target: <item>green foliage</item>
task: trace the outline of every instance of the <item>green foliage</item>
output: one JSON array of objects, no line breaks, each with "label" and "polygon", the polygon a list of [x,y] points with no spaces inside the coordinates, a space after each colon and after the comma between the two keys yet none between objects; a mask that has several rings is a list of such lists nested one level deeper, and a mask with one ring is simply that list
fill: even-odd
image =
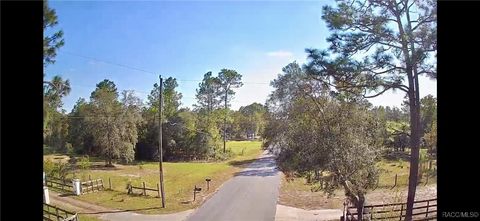
[{"label": "green foliage", "polygon": [[436,154],[437,150],[437,123],[433,121],[432,126],[430,132],[426,133],[424,136],[425,144],[428,149],[428,153],[432,155]]},{"label": "green foliage", "polygon": [[74,155],[74,149],[71,143],[66,143],[65,146],[66,151],[67,155],[72,156]]},{"label": "green foliage", "polygon": [[242,75],[238,73],[234,70],[226,69],[222,69],[218,74],[218,81],[220,85],[221,90],[220,92],[221,96],[221,100],[224,101],[226,100],[225,107],[223,108],[227,109],[229,101],[235,93],[232,89],[241,87],[243,84],[241,81]]},{"label": "green foliage", "polygon": [[204,76],[202,81],[199,85],[198,89],[196,89],[196,95],[197,103],[195,106],[197,109],[205,111],[208,113],[220,107],[222,101],[219,96],[221,95],[220,86],[221,88],[220,80],[216,77],[212,77],[212,72],[207,72]]},{"label": "green foliage", "polygon": [[135,146],[138,141],[138,135],[137,126],[143,122],[140,113],[140,109],[142,104],[139,98],[135,97],[131,91],[122,91],[121,101],[117,100],[119,96],[115,84],[111,81],[106,79],[97,84],[97,88],[91,94],[91,100],[88,109],[89,115],[94,117],[87,117],[84,122],[91,131],[92,139],[95,145],[99,147],[101,153],[104,157],[108,166],[112,166],[112,160],[119,159],[124,163],[128,163],[134,160],[134,150]]},{"label": "green foliage", "polygon": [[58,24],[58,17],[54,9],[50,8],[48,5],[48,0],[43,0],[43,29],[44,33],[43,46],[43,62],[44,66],[55,63],[56,51],[64,45],[63,32],[62,30],[59,30],[50,35],[46,34],[47,29],[51,29]]},{"label": "green foliage", "polygon": [[275,89],[271,94],[268,103],[270,112],[266,135],[267,143],[273,148],[279,150],[278,160],[280,168],[285,171],[297,171],[301,173],[307,173],[311,171],[328,171],[333,180],[323,190],[330,194],[339,186],[343,187],[347,196],[356,202],[363,201],[368,188],[372,188],[378,178],[378,172],[375,167],[375,163],[378,159],[380,145],[376,138],[378,133],[377,120],[369,109],[368,103],[355,99],[351,101],[345,97],[330,93],[325,86],[307,76],[297,63],[292,63],[283,68],[283,74],[273,81],[272,85]]},{"label": "green foliage", "polygon": [[69,80],[64,80],[59,76],[54,76],[52,80],[48,82],[44,86],[44,90],[43,103],[44,105],[43,110],[44,122],[43,120],[44,138],[44,143],[54,147],[60,151],[65,151],[64,148],[66,137],[68,134],[68,124],[63,112],[59,112],[58,109],[62,107],[63,104],[61,100],[70,93],[71,89],[70,85]]},{"label": "green foliage", "polygon": [[84,155],[86,156],[82,156],[78,162],[79,168],[83,170],[87,170],[90,169],[91,165],[91,163],[88,155]]},{"label": "green foliage", "polygon": [[55,166],[56,166],[54,162],[52,160],[48,159],[46,160],[44,160],[43,165],[43,170],[46,174],[48,176],[53,176],[55,172]]},{"label": "green foliage", "polygon": [[43,169],[47,176],[54,177],[62,179],[65,179],[71,172],[71,168],[70,164],[64,162],[58,161],[59,162],[54,162],[48,159],[43,161]]},{"label": "green foliage", "polygon": [[433,130],[432,129],[433,125],[436,124],[437,118],[437,99],[431,95],[427,95],[420,100],[421,104],[421,118],[422,130],[424,134],[428,133]]}]

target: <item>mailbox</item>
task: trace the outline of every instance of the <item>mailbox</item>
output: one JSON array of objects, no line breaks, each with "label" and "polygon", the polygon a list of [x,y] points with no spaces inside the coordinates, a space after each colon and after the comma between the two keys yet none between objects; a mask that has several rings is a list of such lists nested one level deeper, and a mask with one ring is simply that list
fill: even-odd
[{"label": "mailbox", "polygon": [[193,201],[195,201],[196,197],[196,193],[201,191],[203,189],[199,187],[198,187],[195,185],[193,193],[194,196]]},{"label": "mailbox", "polygon": [[212,180],[210,178],[206,178],[207,186],[207,192],[209,189],[209,182]]}]

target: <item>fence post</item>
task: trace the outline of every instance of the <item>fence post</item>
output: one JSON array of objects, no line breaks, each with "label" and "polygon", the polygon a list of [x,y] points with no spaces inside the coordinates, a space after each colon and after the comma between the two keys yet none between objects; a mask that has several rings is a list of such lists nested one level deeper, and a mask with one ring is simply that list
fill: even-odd
[{"label": "fence post", "polygon": [[373,216],[374,210],[375,207],[371,207],[371,211],[369,211],[370,213],[370,220],[373,220]]},{"label": "fence post", "polygon": [[429,209],[429,202],[431,201],[427,201],[427,205],[425,217],[428,217]]},{"label": "fence post", "polygon": [[89,173],[89,179],[91,182],[91,175]]},{"label": "fence post", "polygon": [[404,205],[402,202],[401,206],[400,215],[400,219],[399,220],[401,221],[402,220],[403,210],[403,205]]},{"label": "fence post", "polygon": [[194,197],[193,201],[195,201],[196,195],[196,189],[197,189],[196,185],[195,185],[193,193],[194,193]]},{"label": "fence post", "polygon": [[146,195],[146,188],[145,190],[146,186],[145,188],[145,182],[143,182],[143,193],[145,197]]},{"label": "fence post", "polygon": [[398,174],[395,174],[394,185],[392,188],[392,189],[396,187],[397,183],[397,178]]},{"label": "fence post", "polygon": [[157,188],[158,196],[160,199],[160,190],[159,185],[157,182]]},{"label": "fence post", "polygon": [[111,180],[109,176],[109,189],[112,190]]}]

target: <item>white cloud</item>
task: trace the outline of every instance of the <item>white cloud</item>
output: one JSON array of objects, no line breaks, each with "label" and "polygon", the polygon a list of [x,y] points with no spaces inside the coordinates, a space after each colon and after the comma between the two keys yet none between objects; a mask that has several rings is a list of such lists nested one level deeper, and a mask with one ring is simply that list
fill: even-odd
[{"label": "white cloud", "polygon": [[272,57],[293,57],[293,53],[292,53],[288,51],[284,51],[281,50],[277,51],[267,52],[267,56]]}]

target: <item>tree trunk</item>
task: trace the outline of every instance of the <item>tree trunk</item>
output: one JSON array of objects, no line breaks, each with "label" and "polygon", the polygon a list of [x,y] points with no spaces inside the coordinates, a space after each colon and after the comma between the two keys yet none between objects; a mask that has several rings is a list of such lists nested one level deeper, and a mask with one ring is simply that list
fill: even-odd
[{"label": "tree trunk", "polygon": [[408,189],[407,204],[406,215],[405,220],[409,221],[412,220],[413,207],[415,196],[417,183],[418,179],[419,165],[419,154],[420,134],[419,127],[420,117],[419,102],[419,98],[415,96],[415,92],[411,91],[414,93],[409,93],[410,111],[411,136],[411,148],[410,165],[409,180]]},{"label": "tree trunk", "polygon": [[223,148],[223,152],[226,153],[226,129],[227,113],[227,102],[228,88],[225,93],[225,109],[224,126],[224,131]]},{"label": "tree trunk", "polygon": [[359,199],[357,205],[356,203],[358,218],[358,220],[361,221],[363,220],[363,212],[364,208],[365,198],[364,196],[359,196]]}]

